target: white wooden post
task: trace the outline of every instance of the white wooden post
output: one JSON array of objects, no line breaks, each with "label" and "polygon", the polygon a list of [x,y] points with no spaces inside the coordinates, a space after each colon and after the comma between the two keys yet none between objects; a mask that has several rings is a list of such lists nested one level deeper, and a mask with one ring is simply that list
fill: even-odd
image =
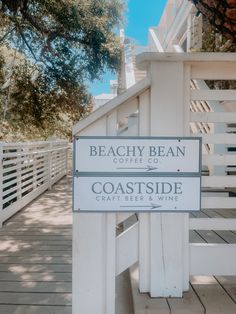
[{"label": "white wooden post", "polygon": [[[190,109],[191,97],[190,92],[191,70],[191,66],[192,65],[184,63],[183,84],[183,98],[184,96],[183,103],[183,135],[186,136],[190,136]],[[189,268],[190,270],[189,261],[189,215],[187,212],[186,214],[182,214],[183,220],[183,290],[188,292],[189,288],[189,275],[190,273]]]},{"label": "white wooden post", "polygon": [[[152,213],[150,216],[150,295],[153,297],[181,297],[185,286],[184,282],[185,272],[188,268],[188,261],[186,261],[188,254],[188,243],[186,237],[186,230],[187,214],[176,213],[169,213],[165,214],[159,213]],[[152,82],[150,102],[150,108],[151,112],[150,117],[150,136],[184,136],[184,90],[185,86],[184,82],[184,66],[183,62],[152,62],[150,65],[151,83]]]},{"label": "white wooden post", "polygon": [[53,143],[49,142],[48,147],[48,189],[51,190],[52,186],[52,144]]},{"label": "white wooden post", "polygon": [[2,227],[3,221],[2,212],[3,214],[3,147],[0,143],[0,212],[1,210],[0,215],[0,228]]},{"label": "white wooden post", "polygon": [[[146,213],[140,213],[139,216],[139,290],[142,294],[150,291],[150,214]],[[150,136],[150,90],[149,89],[139,97],[139,136]]]},{"label": "white wooden post", "polygon": [[[115,314],[115,266],[116,258],[115,254],[116,220],[116,215],[113,213],[73,213],[73,248],[72,287],[73,294],[72,297],[72,314]],[[80,135],[116,135],[116,111],[107,116],[102,118]]]}]

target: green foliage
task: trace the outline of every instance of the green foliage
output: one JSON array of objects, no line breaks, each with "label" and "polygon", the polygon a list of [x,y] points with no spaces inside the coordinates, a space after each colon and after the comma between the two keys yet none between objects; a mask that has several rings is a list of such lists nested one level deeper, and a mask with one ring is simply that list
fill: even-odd
[{"label": "green foliage", "polygon": [[[91,98],[86,89],[86,82],[99,78],[108,68],[113,71],[117,71],[120,63],[120,43],[114,32],[114,28],[121,22],[123,6],[121,0],[16,0],[1,0],[0,5],[0,45],[9,47],[18,53],[14,56],[15,64],[10,75],[10,85],[0,90],[1,108],[0,108],[4,122],[11,126],[24,129],[26,125],[42,131],[38,132],[43,134],[45,129],[56,130],[58,125],[70,125],[85,115],[91,108]],[[4,72],[10,61],[5,57],[0,60],[0,87],[7,81]],[[4,58],[6,63],[4,70]]]}]

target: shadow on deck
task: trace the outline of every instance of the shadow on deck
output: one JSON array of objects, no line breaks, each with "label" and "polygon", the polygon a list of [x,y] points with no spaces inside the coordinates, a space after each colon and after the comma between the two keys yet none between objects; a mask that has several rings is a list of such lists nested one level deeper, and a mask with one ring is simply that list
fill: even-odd
[{"label": "shadow on deck", "polygon": [[72,243],[71,188],[70,179],[66,177],[54,186],[52,190],[45,193],[9,220],[0,231],[0,313],[5,314],[71,314],[71,293],[72,287],[71,283]]},{"label": "shadow on deck", "polygon": [[[60,182],[53,186],[52,190],[46,192],[6,222],[0,232],[0,314],[72,314],[72,309],[71,303],[72,301],[72,213],[71,208],[72,206],[71,177],[64,177]],[[117,289],[116,314],[132,314],[133,312],[128,274],[127,272],[117,277]]]},{"label": "shadow on deck", "polygon": [[[38,198],[9,220],[0,231],[0,314],[71,314],[72,286],[72,225],[71,202],[71,177],[65,177],[49,191]],[[184,294],[183,299],[173,298],[163,298],[151,299],[145,294],[139,295],[136,301],[136,291],[133,295],[136,313],[168,313],[191,314],[218,313],[227,314],[236,313],[236,276],[219,276],[215,277],[205,276],[195,276],[190,278],[190,291]],[[133,314],[133,309],[128,272],[125,272],[117,278],[116,314]],[[190,242],[223,243],[236,243],[236,231],[198,231],[190,231]],[[209,217],[224,217],[225,211],[207,211]],[[226,213],[231,217],[236,217],[235,209]],[[206,213],[203,211],[195,215],[205,217]]]}]

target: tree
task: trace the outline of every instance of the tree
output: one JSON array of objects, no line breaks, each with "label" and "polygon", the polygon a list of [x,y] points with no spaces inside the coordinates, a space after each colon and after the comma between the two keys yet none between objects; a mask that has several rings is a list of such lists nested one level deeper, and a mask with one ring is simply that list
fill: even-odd
[{"label": "tree", "polygon": [[234,0],[191,0],[195,5],[200,12],[209,20],[210,24],[217,28],[221,33],[225,37],[231,40],[236,45],[236,1]]},{"label": "tree", "polygon": [[[205,52],[236,52],[236,0],[193,0],[192,1],[203,16],[202,50],[200,51]],[[205,81],[211,89],[236,89],[236,81],[226,80],[219,80],[213,81]]]},{"label": "tree", "polygon": [[0,96],[6,96],[10,88],[10,106],[8,106],[6,116],[9,121],[16,119],[24,124],[30,124],[43,129],[50,124],[58,122],[66,114],[66,119],[77,120],[87,112],[87,105],[92,102],[86,88],[86,82],[100,78],[107,68],[114,72],[119,68],[120,56],[120,43],[114,32],[114,28],[121,22],[123,6],[121,0],[102,0],[98,1],[88,0],[0,0],[0,45],[6,45],[17,52],[17,57],[22,56],[26,62],[17,62],[11,74],[11,85],[0,91]]}]

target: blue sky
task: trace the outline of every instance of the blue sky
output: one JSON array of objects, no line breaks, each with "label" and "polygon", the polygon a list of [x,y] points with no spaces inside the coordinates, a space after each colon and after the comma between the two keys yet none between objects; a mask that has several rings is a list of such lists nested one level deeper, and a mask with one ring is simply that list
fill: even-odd
[{"label": "blue sky", "polygon": [[[134,38],[136,43],[139,45],[147,45],[148,28],[152,26],[157,26],[157,25],[162,14],[164,8],[167,1],[165,0],[127,0],[127,11],[125,15],[125,34],[126,36]],[[97,95],[103,93],[109,93],[109,81],[115,77],[109,73],[108,73],[103,77],[102,81],[98,81],[91,84],[89,90],[93,95]]]}]

